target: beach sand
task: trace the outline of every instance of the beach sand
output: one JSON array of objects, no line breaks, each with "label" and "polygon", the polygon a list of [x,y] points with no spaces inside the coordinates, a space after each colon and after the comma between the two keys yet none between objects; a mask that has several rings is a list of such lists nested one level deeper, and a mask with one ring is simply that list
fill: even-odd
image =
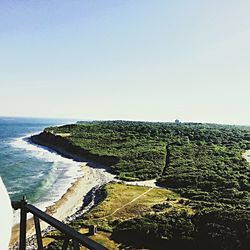
[{"label": "beach sand", "polygon": [[[76,179],[72,185],[62,197],[52,205],[46,208],[46,212],[54,217],[60,221],[64,220],[69,216],[73,215],[82,205],[84,196],[94,187],[103,185],[113,180],[115,176],[109,173],[104,169],[100,168],[97,164],[91,163],[91,166],[85,162],[81,162],[81,168],[83,172],[83,176]],[[15,243],[15,242],[19,241],[19,225],[15,225],[12,230],[12,235],[10,245],[11,248]],[[35,231],[34,227],[33,218],[27,219],[27,237],[33,236]],[[41,229],[44,230],[48,225],[48,224],[41,222]]]}]

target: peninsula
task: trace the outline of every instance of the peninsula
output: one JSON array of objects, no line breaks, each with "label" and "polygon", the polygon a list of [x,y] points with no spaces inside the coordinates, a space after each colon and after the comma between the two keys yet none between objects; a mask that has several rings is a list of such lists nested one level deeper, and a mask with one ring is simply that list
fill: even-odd
[{"label": "peninsula", "polygon": [[[250,166],[245,158],[250,155],[245,153],[250,149],[250,128],[242,126],[188,123],[177,124],[173,123],[160,123],[117,121],[95,121],[93,122],[80,122],[76,124],[47,128],[40,134],[31,137],[31,141],[37,144],[46,146],[67,157],[90,163],[88,175],[91,179],[93,169],[104,168],[113,176],[105,181],[107,183],[114,179],[123,183],[111,183],[101,187],[102,198],[100,203],[96,203],[93,209],[74,219],[71,223],[73,227],[82,232],[90,225],[97,225],[99,233],[95,238],[111,249],[117,249],[122,246],[130,246],[138,248],[152,248],[156,245],[161,249],[168,247],[191,249],[246,249],[249,243],[250,213]],[[169,145],[168,162],[166,167],[166,145]],[[52,240],[48,234],[47,239],[53,245],[59,244]],[[128,185],[131,181],[136,182],[137,186]],[[91,167],[94,161],[97,165]],[[84,187],[84,180],[80,186]],[[153,180],[148,183],[144,180]]]}]

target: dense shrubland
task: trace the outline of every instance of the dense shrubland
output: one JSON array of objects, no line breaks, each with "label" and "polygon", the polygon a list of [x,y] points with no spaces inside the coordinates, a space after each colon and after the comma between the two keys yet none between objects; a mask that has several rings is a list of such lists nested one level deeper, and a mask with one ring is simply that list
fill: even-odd
[{"label": "dense shrubland", "polygon": [[[95,156],[111,156],[116,158],[117,162],[111,166],[113,172],[120,178],[126,180],[143,180],[157,178],[158,184],[176,191],[184,197],[189,198],[188,203],[195,209],[196,213],[192,215],[185,213],[174,212],[170,214],[150,214],[134,219],[122,222],[114,227],[113,237],[121,241],[130,241],[134,244],[133,239],[136,235],[139,240],[135,244],[143,243],[153,248],[152,243],[167,247],[173,244],[176,248],[184,246],[191,249],[208,249],[245,249],[250,239],[250,169],[249,164],[242,156],[243,152],[250,148],[250,127],[206,124],[183,124],[113,121],[100,122],[96,121],[45,129],[55,134],[60,133],[68,133],[67,140],[73,145],[79,146]],[[166,148],[169,144],[170,156],[166,165]],[[166,203],[158,205],[157,210],[164,209]]]},{"label": "dense shrubland", "polygon": [[250,244],[250,212],[242,210],[224,210],[213,209],[209,210],[204,210],[194,214],[189,214],[184,211],[171,211],[171,213],[159,214],[150,214],[120,223],[115,227],[112,238],[127,245],[129,244],[138,247],[136,248],[148,247],[151,249],[173,249],[177,250],[182,249],[198,250],[202,249],[207,250],[213,249],[215,250],[219,249],[236,250],[236,249],[247,250]]}]

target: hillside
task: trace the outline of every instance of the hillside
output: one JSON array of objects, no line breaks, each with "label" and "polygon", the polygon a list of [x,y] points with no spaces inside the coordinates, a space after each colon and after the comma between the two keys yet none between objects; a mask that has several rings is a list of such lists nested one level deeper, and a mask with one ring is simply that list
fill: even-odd
[{"label": "hillside", "polygon": [[[195,213],[189,206],[184,204],[188,201],[184,199],[174,192],[165,189],[144,187],[142,186],[127,185],[120,183],[109,183],[101,190],[106,197],[103,201],[82,217],[75,220],[70,225],[76,230],[90,237],[94,240],[105,246],[109,249],[123,249],[131,245],[135,245],[134,242],[126,242],[126,237],[123,237],[125,241],[117,239],[118,231],[118,225],[123,222],[138,218],[146,214],[162,215],[163,214],[170,216],[176,213],[190,215]],[[55,239],[60,238],[61,233],[54,231],[47,234],[43,240],[46,245],[49,244],[50,249],[61,249],[62,241],[57,242]],[[98,234],[89,236],[89,226],[96,225],[98,228]],[[158,208],[161,204],[165,204],[166,208],[162,210]],[[141,245],[148,246],[149,243]],[[83,246],[81,249],[85,249]]]},{"label": "hillside", "polygon": [[[118,179],[129,180],[144,180],[156,178],[159,185],[173,191],[186,198],[185,204],[193,210],[195,214],[179,213],[173,210],[171,214],[165,212],[169,205],[166,201],[156,204],[157,210],[156,214],[149,213],[141,214],[133,218],[124,218],[116,222],[112,229],[112,237],[119,242],[130,242],[133,246],[133,237],[140,239],[137,243],[145,243],[148,238],[152,242],[157,242],[165,246],[180,244],[179,246],[189,246],[193,250],[195,245],[205,249],[204,244],[210,249],[244,249],[249,242],[250,236],[250,185],[250,169],[249,164],[242,156],[246,149],[250,149],[250,128],[223,125],[203,124],[183,124],[113,121],[97,122],[83,122],[76,124],[47,128],[43,133],[32,138],[34,142],[50,147],[62,153],[96,161],[110,167],[111,171],[116,174]],[[170,221],[175,221],[179,226],[178,228]]]}]

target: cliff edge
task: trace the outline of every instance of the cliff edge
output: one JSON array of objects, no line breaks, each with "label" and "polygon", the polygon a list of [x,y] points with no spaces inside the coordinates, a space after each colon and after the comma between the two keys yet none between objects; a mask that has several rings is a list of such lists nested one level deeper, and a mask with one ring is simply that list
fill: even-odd
[{"label": "cliff edge", "polygon": [[[31,136],[30,138],[31,142],[42,146],[45,146],[64,156],[65,157],[73,159],[77,161],[93,161],[97,163],[101,164],[107,167],[111,167],[119,162],[118,158],[114,156],[102,155],[95,154],[79,146],[74,144],[68,139],[59,135],[56,135],[50,132],[44,131],[39,134]],[[112,168],[108,170],[112,170]]]}]

